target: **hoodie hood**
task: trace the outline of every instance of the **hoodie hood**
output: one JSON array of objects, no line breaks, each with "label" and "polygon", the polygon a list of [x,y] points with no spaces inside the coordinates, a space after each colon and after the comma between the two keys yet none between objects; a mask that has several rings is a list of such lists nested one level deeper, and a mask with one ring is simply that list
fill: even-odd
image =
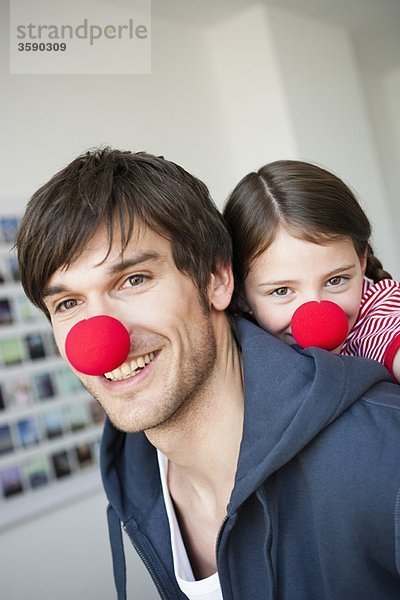
[{"label": "hoodie hood", "polygon": [[243,434],[234,489],[228,508],[228,514],[234,512],[240,504],[270,476],[288,462],[312,441],[316,436],[354,403],[360,401],[370,388],[381,381],[390,381],[390,375],[384,367],[375,361],[354,357],[344,357],[316,348],[304,350],[297,346],[288,346],[246,319],[238,319],[237,326],[242,352],[245,408]]}]

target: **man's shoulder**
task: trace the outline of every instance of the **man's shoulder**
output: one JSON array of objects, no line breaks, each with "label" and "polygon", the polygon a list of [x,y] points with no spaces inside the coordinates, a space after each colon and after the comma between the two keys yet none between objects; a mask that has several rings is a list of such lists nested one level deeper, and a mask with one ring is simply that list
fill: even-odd
[{"label": "man's shoulder", "polygon": [[284,343],[279,339],[249,319],[244,317],[238,317],[236,320],[236,329],[237,335],[242,352],[245,353],[255,351],[263,351],[263,349],[269,352],[272,351],[275,353],[290,353],[290,346]]},{"label": "man's shoulder", "polygon": [[[392,382],[383,381],[377,383],[368,390],[360,399],[360,400],[368,405],[375,406],[379,409],[384,409],[398,414],[398,418],[400,418],[400,385]],[[400,434],[399,439],[400,441]]]},{"label": "man's shoulder", "polygon": [[382,381],[373,385],[361,395],[359,399],[333,421],[323,435],[325,445],[328,439],[335,460],[341,455],[347,458],[348,469],[352,463],[358,471],[378,469],[383,478],[387,475],[395,477],[395,483],[398,487],[400,483],[400,463],[397,459],[400,455],[400,386],[390,382]]}]

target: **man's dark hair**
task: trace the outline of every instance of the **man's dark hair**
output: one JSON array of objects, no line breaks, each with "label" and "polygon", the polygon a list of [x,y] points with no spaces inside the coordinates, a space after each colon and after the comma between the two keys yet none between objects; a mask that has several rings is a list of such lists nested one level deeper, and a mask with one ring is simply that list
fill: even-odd
[{"label": "man's dark hair", "polygon": [[191,277],[199,291],[202,304],[206,303],[206,290],[212,273],[218,264],[225,265],[231,263],[231,240],[222,216],[212,200],[205,184],[171,161],[143,152],[135,153],[106,148],[86,152],[77,158],[39,189],[29,201],[18,232],[16,244],[22,285],[29,299],[49,316],[43,300],[43,291],[52,274],[61,267],[68,266],[77,258],[100,225],[106,225],[110,251],[116,226],[119,230],[123,252],[132,235],[135,219],[171,242],[173,258],[178,269]]}]

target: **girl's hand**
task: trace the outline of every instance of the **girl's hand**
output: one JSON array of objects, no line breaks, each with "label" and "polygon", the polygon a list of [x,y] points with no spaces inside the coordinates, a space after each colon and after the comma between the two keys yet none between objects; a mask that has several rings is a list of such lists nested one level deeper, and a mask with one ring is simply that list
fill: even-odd
[{"label": "girl's hand", "polygon": [[384,357],[384,364],[391,374],[394,380],[398,383],[400,383],[400,332],[392,339],[387,348]]}]

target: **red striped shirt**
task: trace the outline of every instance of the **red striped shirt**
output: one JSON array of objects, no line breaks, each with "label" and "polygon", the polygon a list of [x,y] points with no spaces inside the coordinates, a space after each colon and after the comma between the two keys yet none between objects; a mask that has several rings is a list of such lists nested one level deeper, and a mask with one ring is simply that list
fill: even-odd
[{"label": "red striped shirt", "polygon": [[364,280],[359,314],[356,322],[347,337],[341,350],[341,355],[360,356],[376,360],[384,364],[385,354],[388,346],[395,336],[400,334],[400,283],[390,279],[385,279],[375,283],[367,279]]}]

